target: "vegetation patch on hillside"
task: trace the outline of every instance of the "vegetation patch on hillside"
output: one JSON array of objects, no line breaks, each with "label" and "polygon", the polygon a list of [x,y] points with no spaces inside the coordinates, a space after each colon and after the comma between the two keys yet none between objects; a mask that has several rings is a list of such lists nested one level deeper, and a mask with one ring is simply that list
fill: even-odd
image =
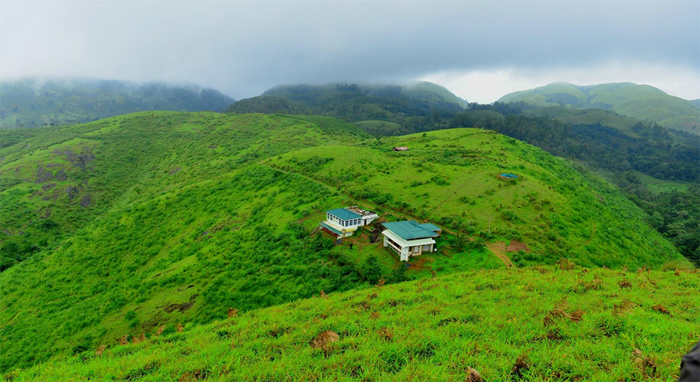
[{"label": "vegetation patch on hillside", "polygon": [[229,381],[292,380],[352,381],[369,380],[396,381],[419,380],[464,381],[475,370],[487,381],[524,380],[553,381],[567,380],[603,382],[625,380],[676,381],[681,357],[700,337],[700,312],[694,298],[700,285],[697,272],[669,271],[582,269],[564,260],[557,266],[470,272],[412,282],[342,293],[320,294],[314,298],[245,313],[231,311],[230,318],[210,325],[171,330],[94,347],[66,360],[49,362],[24,371],[3,373],[6,381],[129,380]]}]

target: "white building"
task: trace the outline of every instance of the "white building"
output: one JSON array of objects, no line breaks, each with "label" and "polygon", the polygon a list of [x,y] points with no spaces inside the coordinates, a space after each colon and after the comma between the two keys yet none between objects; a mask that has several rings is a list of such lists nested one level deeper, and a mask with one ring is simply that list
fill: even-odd
[{"label": "white building", "polygon": [[408,261],[409,257],[414,256],[418,256],[425,252],[432,252],[436,250],[434,237],[438,237],[441,232],[441,228],[433,224],[429,223],[420,224],[414,220],[396,222],[382,223],[385,229],[382,233],[384,236],[384,247],[388,247],[395,251],[399,256],[401,261]]},{"label": "white building", "polygon": [[328,211],[326,214],[326,220],[319,225],[321,229],[339,238],[352,236],[358,228],[369,224],[373,221],[378,218],[377,214],[373,212],[361,209],[355,206],[340,208]]}]

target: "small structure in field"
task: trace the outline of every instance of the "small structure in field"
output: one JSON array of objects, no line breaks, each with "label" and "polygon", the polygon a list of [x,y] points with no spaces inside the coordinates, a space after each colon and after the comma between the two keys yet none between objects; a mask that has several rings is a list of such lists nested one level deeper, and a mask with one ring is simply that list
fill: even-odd
[{"label": "small structure in field", "polygon": [[375,212],[363,210],[355,206],[340,208],[327,211],[326,216],[326,220],[319,224],[320,229],[334,236],[338,239],[346,237],[352,236],[358,228],[369,224],[379,217]]},{"label": "small structure in field", "polygon": [[511,180],[518,179],[518,176],[514,174],[508,173],[498,174],[498,178],[507,180]]},{"label": "small structure in field", "polygon": [[394,146],[393,151],[408,151],[409,149],[408,147],[402,146],[400,147],[395,147]]},{"label": "small structure in field", "polygon": [[440,227],[430,223],[425,223],[421,224],[413,220],[383,223],[385,230],[381,233],[384,237],[384,247],[388,247],[395,251],[399,256],[401,261],[408,261],[409,257],[414,256],[418,256],[425,252],[431,252],[436,251],[434,238],[439,236],[442,231]]}]

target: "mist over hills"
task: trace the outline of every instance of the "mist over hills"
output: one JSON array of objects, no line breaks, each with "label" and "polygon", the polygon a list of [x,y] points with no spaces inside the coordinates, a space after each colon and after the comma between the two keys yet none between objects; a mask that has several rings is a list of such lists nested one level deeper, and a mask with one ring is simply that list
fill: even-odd
[{"label": "mist over hills", "polygon": [[351,122],[368,133],[375,135],[390,135],[419,131],[425,125],[436,122],[441,118],[448,118],[465,109],[468,105],[466,101],[458,97],[443,87],[429,82],[407,82],[392,84],[338,84],[316,85],[290,85],[278,86],[268,90],[259,96],[241,100],[228,107],[225,112],[236,113],[248,113],[253,112],[268,113],[313,114],[329,116]]},{"label": "mist over hills", "polygon": [[201,111],[221,111],[235,100],[213,89],[208,89],[195,85],[178,85],[154,82],[141,84],[123,81],[83,78],[51,79],[27,78],[13,81],[0,81],[0,129],[7,128],[35,127],[49,125],[62,125],[86,122],[113,116],[148,110]]},{"label": "mist over hills", "polygon": [[498,102],[523,102],[539,106],[564,106],[576,108],[595,108],[614,111],[620,114],[648,122],[654,122],[669,128],[700,135],[700,107],[691,101],[668,95],[659,89],[646,85],[639,85],[631,83],[614,83],[585,86],[579,86],[567,83],[554,83],[542,87],[510,93],[500,98]]}]

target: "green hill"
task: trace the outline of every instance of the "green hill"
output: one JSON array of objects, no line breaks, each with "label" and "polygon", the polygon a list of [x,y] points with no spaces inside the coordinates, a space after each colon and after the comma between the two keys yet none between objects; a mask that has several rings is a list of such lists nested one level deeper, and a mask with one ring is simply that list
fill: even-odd
[{"label": "green hill", "polygon": [[453,94],[443,87],[429,82],[410,82],[401,84],[348,84],[306,85],[288,85],[275,87],[265,92],[260,96],[238,101],[225,110],[230,113],[272,113],[325,115],[355,123],[360,128],[374,135],[383,136],[417,131],[417,127],[427,126],[439,122],[440,118],[450,117],[466,108],[467,102]]},{"label": "green hill", "polygon": [[631,128],[641,122],[637,119],[628,117],[619,114],[613,111],[600,109],[576,109],[560,106],[551,106],[547,107],[541,107],[525,110],[522,115],[553,118],[574,125],[599,125],[612,127],[622,130],[635,136],[638,136]]},{"label": "green hill", "polygon": [[555,83],[534,89],[511,93],[502,97],[499,102],[523,102],[539,106],[562,106],[578,108],[593,108],[610,110],[623,115],[645,121],[656,122],[663,126],[695,134],[700,134],[700,107],[687,100],[671,96],[656,88],[646,85],[638,85],[630,83],[617,83],[586,86],[581,86],[565,83]]},{"label": "green hill", "polygon": [[561,267],[543,267],[513,270],[474,271],[413,282],[317,297],[270,308],[252,311],[203,326],[185,326],[181,333],[170,327],[163,332],[133,333],[132,342],[121,346],[116,341],[104,342],[68,359],[46,363],[27,370],[5,373],[6,381],[138,380],[143,381],[271,381],[294,380],[339,381],[397,381],[418,380],[469,381],[468,375],[475,370],[487,381],[527,380],[538,381],[674,381],[678,378],[680,359],[697,341],[700,312],[692,300],[700,286],[696,272],[624,272],[601,269],[570,268],[564,262]]},{"label": "green hill", "polygon": [[[367,285],[377,272],[387,283],[477,269],[495,269],[513,261],[516,265],[552,264],[566,257],[581,265],[621,268],[689,266],[675,249],[646,223],[648,217],[606,182],[590,172],[579,173],[569,162],[511,138],[478,129],[455,129],[387,139],[371,139],[353,125],[325,117],[166,112],[144,112],[80,125],[4,132],[14,143],[0,149],[0,252],[5,270],[0,273],[0,371],[23,368],[57,357],[83,353],[130,333],[155,332],[163,325],[205,323],[225,317],[230,306],[245,311],[310,297],[321,292],[338,292]],[[369,240],[367,231],[336,245],[322,234],[310,235],[327,210],[346,205],[358,205],[378,211],[385,219],[427,219],[445,228],[436,253],[412,259],[410,269],[402,268],[394,254]],[[499,180],[497,176],[505,171],[520,175],[516,181]],[[409,152],[393,152],[392,146],[409,146]],[[524,251],[506,251],[509,244]]]},{"label": "green hill", "polygon": [[90,79],[45,80],[32,78],[13,81],[0,81],[0,128],[35,127],[49,125],[61,125],[87,122],[113,116],[148,110],[202,111],[221,111],[234,101],[217,91],[196,86],[182,86],[159,83],[138,84],[121,81]]}]

